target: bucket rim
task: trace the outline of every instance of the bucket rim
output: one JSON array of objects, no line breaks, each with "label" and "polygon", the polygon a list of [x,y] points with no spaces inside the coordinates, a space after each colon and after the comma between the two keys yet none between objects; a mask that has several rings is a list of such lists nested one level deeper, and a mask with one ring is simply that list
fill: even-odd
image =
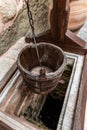
[{"label": "bucket rim", "polygon": [[[40,44],[44,45],[48,45],[53,47],[56,48],[61,51],[64,57],[63,63],[62,64],[56,71],[49,73],[46,74],[46,79],[43,79],[43,81],[47,79],[49,80],[55,78],[57,77],[55,76],[61,75],[59,74],[63,73],[64,70],[66,65],[66,56],[63,50],[59,47],[55,45],[50,43],[40,42],[41,43],[37,43],[37,46],[42,45]],[[18,67],[20,71],[21,71],[25,74],[28,75],[26,76],[32,78],[32,80],[40,80],[40,76],[36,74],[34,74],[23,67],[20,62],[20,57],[24,50],[26,50],[26,49],[31,47],[31,46],[35,47],[35,45],[32,43],[30,43],[30,44],[26,46],[22,49],[18,55],[17,62]]]}]

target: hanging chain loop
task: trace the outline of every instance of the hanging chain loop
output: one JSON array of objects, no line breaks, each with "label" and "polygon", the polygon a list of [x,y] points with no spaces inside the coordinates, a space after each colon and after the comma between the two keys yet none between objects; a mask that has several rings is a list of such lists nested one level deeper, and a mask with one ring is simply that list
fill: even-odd
[{"label": "hanging chain loop", "polygon": [[32,30],[34,31],[35,30],[34,27],[34,22],[32,16],[31,10],[30,9],[29,0],[25,0],[25,2],[27,6],[27,12],[28,10],[27,14],[28,13],[29,22]]},{"label": "hanging chain loop", "polygon": [[33,39],[34,44],[35,44],[37,56],[38,57],[39,65],[41,66],[40,58],[37,46],[36,42],[35,33],[34,22],[32,16],[31,10],[30,9],[29,0],[24,0],[27,6],[27,11],[30,25],[32,31]]}]

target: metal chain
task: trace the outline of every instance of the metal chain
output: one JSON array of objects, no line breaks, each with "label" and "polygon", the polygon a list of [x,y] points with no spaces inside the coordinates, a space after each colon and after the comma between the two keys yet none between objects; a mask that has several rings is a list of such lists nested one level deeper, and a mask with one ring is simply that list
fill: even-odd
[{"label": "metal chain", "polygon": [[35,44],[37,56],[38,57],[39,65],[41,66],[40,58],[38,49],[36,41],[35,34],[34,22],[32,16],[31,10],[30,9],[29,0],[24,0],[27,6],[27,12],[28,16],[31,29],[32,30],[33,42]]}]

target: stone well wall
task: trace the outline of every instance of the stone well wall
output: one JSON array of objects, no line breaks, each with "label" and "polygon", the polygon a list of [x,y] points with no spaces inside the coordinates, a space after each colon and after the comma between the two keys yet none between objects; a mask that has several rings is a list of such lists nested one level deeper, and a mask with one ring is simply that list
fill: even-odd
[{"label": "stone well wall", "polygon": [[[25,34],[30,34],[31,32],[31,31],[28,20],[27,13],[26,4],[25,6],[24,0],[0,0],[0,55],[2,54],[12,45],[20,38],[23,36],[27,35]],[[30,5],[32,12],[33,18],[34,20],[35,30],[36,36],[39,33],[44,31],[48,29],[48,0],[29,0],[30,1]]]}]

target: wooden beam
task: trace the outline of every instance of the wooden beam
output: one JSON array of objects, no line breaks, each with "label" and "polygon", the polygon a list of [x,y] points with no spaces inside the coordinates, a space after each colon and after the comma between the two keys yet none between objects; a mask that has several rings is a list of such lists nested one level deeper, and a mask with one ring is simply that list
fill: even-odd
[{"label": "wooden beam", "polygon": [[11,128],[7,125],[1,121],[0,122],[0,130],[14,130]]},{"label": "wooden beam", "polygon": [[17,63],[15,62],[8,72],[6,74],[2,80],[0,82],[0,94],[1,92],[4,88],[6,84],[15,72],[17,68]]},{"label": "wooden beam", "polygon": [[53,0],[53,8],[50,13],[50,21],[51,35],[52,39],[54,39],[54,41],[64,41],[65,33],[67,29],[68,23],[69,9],[70,9],[69,6],[69,2],[66,2],[69,0]]},{"label": "wooden beam", "polygon": [[[62,44],[58,43],[57,46],[58,46],[64,50],[64,51],[73,53],[83,55],[87,54],[87,49],[82,48],[80,47],[72,46],[71,42],[69,43],[66,45],[67,44]],[[70,46],[70,44],[71,44],[71,45]]]},{"label": "wooden beam", "polygon": [[69,30],[67,30],[65,36],[66,34],[65,40],[65,44],[71,43],[70,44],[70,45],[78,47],[81,47],[85,49],[86,43],[85,41],[80,38],[81,37],[76,36],[76,34],[75,34]]},{"label": "wooden beam", "polygon": [[[50,43],[52,41],[51,34],[51,30],[47,30],[47,31],[41,33],[36,36],[36,39],[37,43],[41,42],[45,42]],[[28,43],[33,42],[33,38],[29,36],[26,36],[25,39],[26,43]]]},{"label": "wooden beam", "polygon": [[77,103],[76,107],[75,112],[73,123],[73,130],[83,130],[84,126],[84,122],[85,112],[86,101],[87,93],[87,56],[86,54],[85,58],[83,70],[81,80],[79,91],[78,96]]}]

